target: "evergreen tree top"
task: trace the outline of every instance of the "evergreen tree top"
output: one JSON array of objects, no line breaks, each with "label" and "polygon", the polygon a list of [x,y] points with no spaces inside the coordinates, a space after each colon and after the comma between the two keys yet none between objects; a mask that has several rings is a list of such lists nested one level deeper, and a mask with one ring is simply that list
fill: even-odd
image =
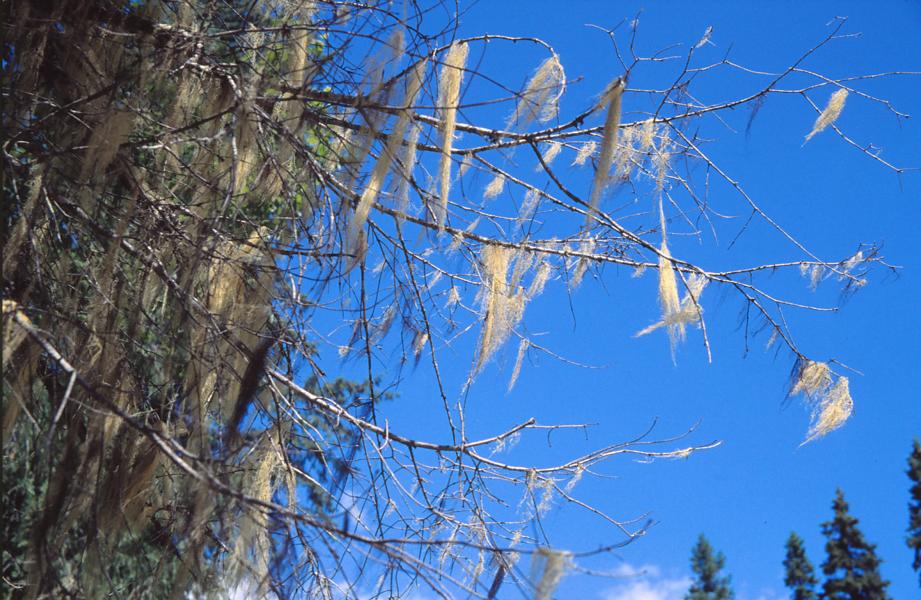
[{"label": "evergreen tree top", "polygon": [[691,559],[691,568],[696,577],[685,597],[685,600],[732,600],[735,596],[730,587],[731,578],[727,575],[721,575],[720,572],[725,564],[725,557],[722,552],[715,551],[705,536],[701,534],[692,550]]},{"label": "evergreen tree top", "polygon": [[814,569],[806,554],[803,541],[795,532],[791,532],[786,544],[786,556],[784,561],[785,573],[784,583],[793,593],[792,600],[811,600],[816,598],[815,589],[817,581],[814,575]]},{"label": "evergreen tree top", "polygon": [[880,561],[875,553],[875,545],[867,542],[858,526],[858,519],[849,514],[849,506],[842,491],[838,488],[833,505],[834,515],[832,520],[822,523],[822,532],[827,537],[826,548],[827,557],[821,568],[827,577],[820,598],[831,600],[889,600],[885,589],[890,583],[883,579],[879,571]]},{"label": "evergreen tree top", "polygon": [[913,550],[913,560],[912,567],[919,572],[919,583],[921,583],[921,441],[917,437],[913,441],[913,448],[908,460],[909,467],[907,473],[912,483],[910,490],[909,517],[908,536],[906,542],[909,548]]}]

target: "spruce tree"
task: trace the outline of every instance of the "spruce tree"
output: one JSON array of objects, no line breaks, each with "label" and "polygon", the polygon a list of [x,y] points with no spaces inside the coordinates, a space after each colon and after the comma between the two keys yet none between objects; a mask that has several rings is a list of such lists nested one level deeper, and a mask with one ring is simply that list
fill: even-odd
[{"label": "spruce tree", "polygon": [[702,533],[692,551],[691,560],[691,568],[696,577],[688,592],[685,596],[685,600],[731,600],[735,597],[730,587],[730,576],[719,574],[725,563],[725,557],[722,552],[716,552]]},{"label": "spruce tree", "polygon": [[909,505],[909,522],[907,544],[914,552],[913,568],[919,572],[919,583],[921,583],[921,442],[916,438],[913,443],[913,450],[909,457],[909,467],[907,474],[913,483],[910,490],[911,498]]},{"label": "spruce tree", "polygon": [[822,524],[822,531],[827,539],[826,547],[827,557],[822,566],[823,573],[827,576],[820,598],[824,600],[890,600],[885,589],[890,583],[883,579],[879,571],[880,562],[875,553],[875,545],[867,542],[857,526],[859,520],[849,514],[849,508],[842,491],[838,488],[833,505],[834,515],[832,520]]},{"label": "spruce tree", "polygon": [[803,545],[803,541],[795,532],[791,532],[786,544],[786,556],[783,563],[785,568],[785,584],[793,593],[792,600],[811,600],[816,598],[815,588],[817,581],[814,575],[814,569],[807,556]]}]

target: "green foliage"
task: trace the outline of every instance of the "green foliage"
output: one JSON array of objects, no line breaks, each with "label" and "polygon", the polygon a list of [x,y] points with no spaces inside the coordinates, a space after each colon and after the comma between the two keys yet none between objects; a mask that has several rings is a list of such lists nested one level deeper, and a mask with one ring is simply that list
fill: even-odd
[{"label": "green foliage", "polygon": [[909,466],[907,473],[912,482],[910,490],[911,498],[909,505],[909,520],[907,544],[913,551],[914,555],[912,566],[919,574],[919,582],[921,582],[921,442],[916,438],[913,442],[913,448],[908,460]]},{"label": "green foliage", "polygon": [[[50,591],[53,597],[133,598],[154,600],[169,597],[179,565],[180,549],[176,547],[168,532],[156,516],[141,530],[121,529],[112,536],[99,535],[93,517],[77,520],[64,532],[44,528],[42,522],[43,512],[50,504],[48,451],[57,454],[64,452],[65,432],[60,431],[50,443],[45,434],[50,417],[48,391],[40,380],[32,386],[30,397],[24,399],[33,410],[31,414],[44,429],[37,429],[27,422],[16,428],[10,438],[3,440],[2,485],[0,489],[0,538],[2,542],[2,557],[0,599],[21,598],[29,575],[27,565],[33,559],[32,549],[45,547],[48,558],[55,564],[57,580],[42,582],[44,589]],[[83,586],[84,574],[91,571],[98,572],[98,588],[91,590]],[[16,401],[10,389],[4,387],[3,406]],[[48,539],[34,539],[40,530]]]},{"label": "green foliage", "polygon": [[816,598],[815,589],[817,581],[814,575],[814,569],[807,556],[803,545],[803,541],[795,532],[791,532],[786,544],[786,556],[783,562],[785,570],[784,584],[793,592],[792,600],[808,600]]},{"label": "green foliage", "polygon": [[[292,230],[291,219],[309,213],[312,181],[303,171],[304,149],[283,146],[275,125],[288,124],[287,136],[327,146],[327,132],[303,123],[296,100],[280,101],[276,83],[287,77],[297,35],[311,62],[327,52],[323,36],[305,42],[308,11],[293,17],[246,1],[170,3],[111,0],[100,2],[18,3],[5,32],[16,49],[11,92],[1,111],[12,142],[2,166],[3,292],[75,366],[82,384],[69,389],[66,370],[26,342],[4,365],[2,531],[2,594],[60,597],[180,598],[193,584],[205,589],[215,574],[226,575],[225,557],[233,553],[244,563],[251,537],[235,546],[246,506],[203,491],[154,448],[151,432],[194,447],[195,466],[230,486],[252,485],[267,439],[281,433],[268,418],[282,419],[274,403],[259,401],[250,406],[249,429],[233,452],[224,446],[224,421],[260,336],[274,333],[285,308],[271,303],[275,272],[271,260],[246,261],[249,253],[267,256],[266,246]],[[291,477],[283,491],[274,464],[263,470],[262,502],[287,496],[293,504],[307,496],[311,516],[333,507],[349,457],[327,451],[309,433],[322,430],[351,449],[358,443],[341,423],[316,417],[313,407],[303,407],[303,424],[276,453],[304,473],[305,484]],[[323,393],[347,407],[367,386],[336,381]],[[239,33],[209,36],[196,51],[188,42],[192,31],[227,32]],[[114,404],[131,416],[134,426],[105,419]],[[256,26],[269,32],[249,37],[241,32]],[[257,517],[249,519],[269,531],[275,524]],[[231,62],[240,68],[233,78],[223,69]],[[231,79],[248,97],[233,96]],[[313,103],[313,115],[324,112],[328,105]],[[259,238],[259,250],[240,242]]]},{"label": "green foliage", "polygon": [[[31,452],[30,445],[24,443],[5,452],[2,464],[2,478],[3,484],[0,488],[0,538],[2,538],[2,565],[0,571],[3,581],[15,585],[24,581],[26,575],[24,561],[30,541],[29,532],[43,497],[45,485],[41,479],[37,479],[33,470],[34,460],[28,459]],[[5,583],[0,589],[0,599],[13,597],[14,588]]]},{"label": "green foliage", "polygon": [[819,598],[825,600],[889,600],[885,589],[890,583],[883,579],[879,571],[880,562],[875,553],[875,545],[867,542],[858,527],[858,519],[849,514],[849,508],[842,491],[838,488],[833,505],[834,515],[832,520],[822,524],[822,532],[827,537],[826,549],[827,557],[821,568],[827,577]]},{"label": "green foliage", "polygon": [[725,557],[722,552],[716,552],[702,533],[692,551],[691,560],[691,568],[695,576],[695,580],[685,596],[685,600],[730,600],[734,598],[734,594],[730,586],[731,576],[719,574],[725,564]]}]

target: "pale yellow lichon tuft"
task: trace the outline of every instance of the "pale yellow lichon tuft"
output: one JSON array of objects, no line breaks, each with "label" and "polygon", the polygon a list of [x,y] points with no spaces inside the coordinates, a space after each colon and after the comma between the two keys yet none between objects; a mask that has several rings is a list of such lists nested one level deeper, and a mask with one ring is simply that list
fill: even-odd
[{"label": "pale yellow lichon tuft", "polygon": [[[260,582],[260,591],[255,596],[262,597],[266,590],[261,590],[268,578],[270,543],[267,531],[268,517],[262,509],[253,507],[243,513],[240,523],[238,535],[228,562],[231,570],[233,580],[242,581],[247,574],[255,574]],[[278,448],[269,437],[260,443],[261,448],[254,453],[246,466],[246,493],[260,502],[270,502],[280,480],[275,476],[281,465]]]},{"label": "pale yellow lichon tuft", "polygon": [[615,155],[613,172],[611,175],[612,181],[619,181],[628,179],[633,165],[631,162],[637,153],[633,145],[634,140],[638,133],[637,127],[629,127],[620,132],[620,141]]},{"label": "pale yellow lichon tuft", "polygon": [[[666,323],[671,322],[676,314],[680,312],[681,308],[676,278],[667,241],[666,226],[663,207],[660,202],[660,222],[662,237],[658,262],[658,296],[662,311],[662,320]],[[678,341],[683,338],[684,328],[681,324],[668,325],[668,332],[673,351]]]},{"label": "pale yellow lichon tuft", "polygon": [[[675,273],[671,261],[671,255],[664,237],[660,247],[660,254],[658,262],[658,296],[662,311],[663,321],[667,322],[680,311],[680,303]],[[676,338],[676,327],[669,327],[669,338]]]},{"label": "pale yellow lichon tuft", "polygon": [[501,174],[496,174],[494,178],[490,182],[485,189],[484,194],[484,199],[492,199],[498,196],[503,190],[505,186],[506,180],[505,176]]},{"label": "pale yellow lichon tuft", "polygon": [[[514,328],[522,319],[526,303],[531,297],[520,284],[522,278],[531,263],[528,256],[517,254],[514,249],[495,245],[486,245],[481,252],[482,273],[481,277],[483,281],[479,296],[484,312],[482,330],[477,352],[477,359],[471,374],[471,380],[482,368],[492,355],[508,338]],[[516,265],[509,277],[509,270],[514,260]]]},{"label": "pale yellow lichon tuft", "polygon": [[805,139],[804,144],[809,141],[812,137],[821,132],[836,121],[839,117],[843,109],[848,93],[847,89],[842,88],[835,91],[830,98],[828,103],[815,122],[812,129]]},{"label": "pale yellow lichon tuft", "polygon": [[794,383],[790,393],[793,395],[803,393],[812,398],[822,395],[831,385],[832,381],[830,369],[826,363],[808,360],[803,360],[798,364],[795,377]]},{"label": "pale yellow lichon tuft", "polygon": [[26,336],[26,330],[15,322],[17,318],[24,319],[26,323],[29,323],[28,318],[21,312],[21,308],[15,301],[4,299],[2,303],[3,328],[2,349],[2,364],[4,368],[20,345],[24,340]]},{"label": "pale yellow lichon tuft", "polygon": [[527,191],[520,207],[517,223],[521,226],[532,218],[538,206],[540,199],[540,195],[539,190],[532,188]]},{"label": "pale yellow lichon tuft", "polygon": [[698,323],[702,320],[703,309],[699,305],[699,298],[708,281],[704,275],[694,274],[687,277],[687,292],[681,301],[679,310],[640,331],[633,337],[641,337],[663,327],[676,328],[676,338],[672,341],[676,342],[684,338],[684,325]]},{"label": "pale yellow lichon tuft", "polygon": [[607,102],[607,112],[604,126],[600,152],[591,191],[590,202],[592,209],[598,208],[603,190],[608,182],[608,175],[612,165],[616,148],[621,117],[621,100],[625,82],[623,77],[619,77],[608,89],[603,100]]},{"label": "pale yellow lichon tuft", "polygon": [[[580,284],[589,266],[589,259],[584,256],[576,260],[570,281],[570,289],[576,289]],[[597,242],[593,236],[581,242],[578,248],[579,253],[585,255],[593,255]]]},{"label": "pale yellow lichon tuft", "polygon": [[423,83],[426,59],[418,62],[408,75],[404,106],[375,165],[350,222],[347,235],[347,246],[354,255],[359,255],[361,245],[359,239],[371,209],[379,194],[395,157],[400,150],[407,129],[412,121],[413,112],[412,107]]},{"label": "pale yellow lichon tuft", "polygon": [[566,552],[556,551],[542,546],[534,554],[532,558],[532,578],[536,579],[534,596],[534,600],[550,600],[567,569],[572,563],[572,555]]},{"label": "pale yellow lichon tuft", "polygon": [[542,123],[548,121],[557,115],[559,100],[565,90],[565,74],[558,57],[554,55],[543,61],[527,84],[513,113],[506,124],[507,129],[523,128],[535,120]]},{"label": "pale yellow lichon tuft", "polygon": [[427,332],[417,331],[414,337],[412,344],[414,357],[418,358],[421,354],[422,351],[428,342],[429,336]]},{"label": "pale yellow lichon tuft", "polygon": [[519,376],[525,355],[530,345],[528,338],[522,338],[520,342],[513,370],[508,384],[507,391],[511,392]]},{"label": "pale yellow lichon tuft", "polygon": [[587,142],[582,144],[575,158],[572,163],[573,166],[582,166],[594,154],[597,149],[597,142]]},{"label": "pale yellow lichon tuft", "polygon": [[[549,142],[545,145],[545,149],[542,155],[543,163],[549,166],[557,157],[562,149],[563,145],[559,142]],[[543,167],[543,165],[539,164],[535,167],[535,171],[540,171]]]},{"label": "pale yellow lichon tuft", "polygon": [[442,114],[442,120],[441,124],[442,134],[441,159],[439,167],[439,202],[434,211],[434,221],[443,230],[445,223],[450,185],[451,156],[456,125],[457,112],[460,99],[460,88],[468,52],[468,47],[466,43],[454,43],[448,51],[440,75],[437,105]]},{"label": "pale yellow lichon tuft", "polygon": [[134,112],[125,110],[116,110],[104,116],[93,130],[87,143],[87,147],[84,157],[80,178],[85,179],[90,176],[100,178],[104,176],[107,169],[114,159],[120,146],[127,141],[133,129],[137,116]]},{"label": "pale yellow lichon tuft", "polygon": [[810,428],[802,445],[819,438],[841,427],[850,416],[853,410],[853,402],[849,389],[849,380],[842,376],[834,380],[830,369],[826,363],[802,359],[797,363],[790,392],[792,396],[801,393],[805,395],[812,411]]},{"label": "pale yellow lichon tuft", "polygon": [[419,122],[413,122],[410,126],[406,144],[401,159],[399,178],[396,191],[396,200],[395,207],[398,214],[397,219],[401,222],[405,218],[409,204],[409,197],[412,180],[412,175],[415,164],[419,137],[423,128]]},{"label": "pale yellow lichon tuft", "polygon": [[661,135],[660,142],[656,150],[652,160],[656,171],[656,191],[661,192],[664,187],[666,178],[668,171],[669,162],[672,156],[671,149],[671,143],[666,131]]},{"label": "pale yellow lichon tuft", "polygon": [[481,252],[484,286],[483,305],[485,309],[484,320],[475,371],[478,371],[504,339],[507,333],[506,305],[509,299],[507,276],[512,251],[508,248],[498,246],[488,245]]},{"label": "pale yellow lichon tuft", "polygon": [[806,439],[801,445],[819,438],[841,427],[851,415],[854,407],[852,398],[849,389],[849,380],[842,375],[828,391],[813,407],[812,422]]},{"label": "pale yellow lichon tuft", "polygon": [[649,149],[653,147],[655,140],[654,141],[656,131],[655,124],[653,119],[649,119],[643,122],[639,138],[639,145],[637,149],[638,153],[643,154],[647,153]]},{"label": "pale yellow lichon tuft", "polygon": [[550,263],[542,259],[533,278],[527,292],[528,299],[533,298],[541,294],[550,278],[552,267]]}]

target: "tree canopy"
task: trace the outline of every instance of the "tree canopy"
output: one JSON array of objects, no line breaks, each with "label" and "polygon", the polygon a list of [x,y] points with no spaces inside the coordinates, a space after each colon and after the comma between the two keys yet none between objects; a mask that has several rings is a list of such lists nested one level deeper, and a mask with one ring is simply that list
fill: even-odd
[{"label": "tree canopy", "polygon": [[816,598],[815,588],[817,583],[814,573],[814,569],[806,554],[803,541],[795,532],[791,532],[785,546],[786,554],[783,564],[785,569],[784,584],[793,592],[792,600],[810,600]]},{"label": "tree canopy", "polygon": [[914,554],[912,566],[919,574],[919,581],[921,581],[921,441],[915,439],[909,456],[907,473],[911,482],[910,493],[911,499],[909,503],[909,519],[907,544]]},{"label": "tree canopy", "polygon": [[701,534],[692,551],[690,562],[694,580],[688,592],[685,596],[685,600],[731,600],[735,597],[730,584],[730,577],[721,573],[725,565],[725,557],[722,552],[714,550],[705,536]]},{"label": "tree canopy", "polygon": [[879,570],[880,562],[875,553],[875,546],[867,542],[857,525],[859,521],[849,513],[849,507],[842,492],[839,488],[832,505],[834,513],[832,520],[822,523],[822,531],[826,538],[826,559],[821,568],[826,577],[820,597],[824,600],[888,600],[886,589],[888,582],[882,578]]}]

